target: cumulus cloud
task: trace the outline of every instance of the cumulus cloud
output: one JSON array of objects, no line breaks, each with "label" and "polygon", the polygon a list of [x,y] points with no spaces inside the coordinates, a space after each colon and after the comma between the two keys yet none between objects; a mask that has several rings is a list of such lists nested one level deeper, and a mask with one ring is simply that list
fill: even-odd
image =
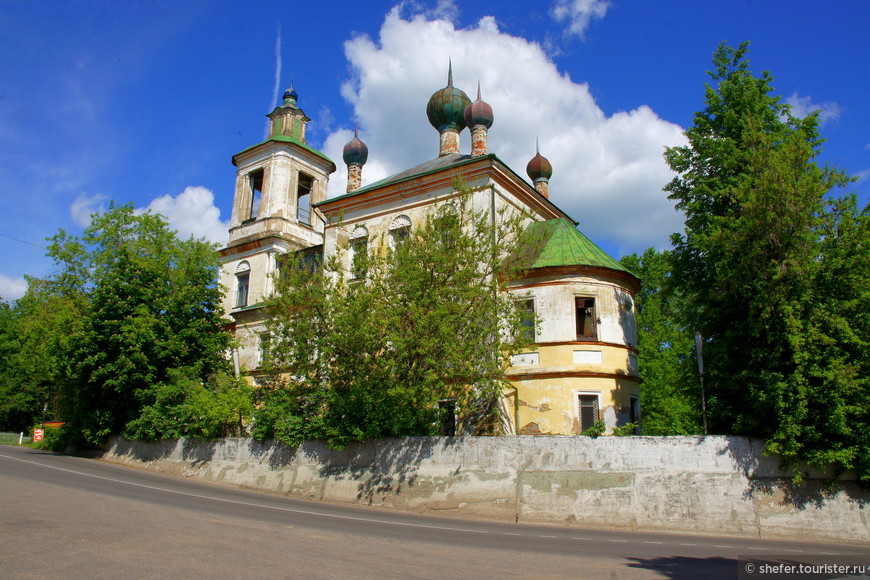
[{"label": "cumulus cloud", "polygon": [[575,36],[583,39],[592,20],[603,18],[610,6],[610,2],[606,0],[556,0],[551,9],[550,13],[556,22],[567,25],[565,31],[569,36]]},{"label": "cumulus cloud", "polygon": [[164,195],[153,200],[145,209],[163,215],[172,229],[176,230],[182,239],[192,236],[198,238],[204,237],[212,243],[225,244],[227,240],[229,223],[220,220],[220,210],[214,205],[214,194],[206,188],[198,186],[191,186],[186,188],[177,196]]},{"label": "cumulus cloud", "polygon": [[76,224],[84,228],[90,224],[92,215],[103,213],[106,208],[105,204],[108,200],[107,196],[100,194],[89,194],[82,191],[71,205],[70,210],[71,216]]},{"label": "cumulus cloud", "polygon": [[819,119],[822,124],[839,119],[842,113],[842,107],[835,102],[813,103],[811,96],[801,96],[796,92],[784,100],[790,106],[792,115],[799,118],[804,118],[808,115],[816,111],[820,111]]},{"label": "cumulus cloud", "polygon": [[[598,242],[605,241],[623,251],[641,251],[649,246],[666,247],[669,234],[681,229],[681,219],[661,189],[673,177],[662,157],[664,147],[685,143],[681,128],[658,117],[648,106],[607,116],[596,104],[587,85],[563,75],[539,44],[501,32],[494,18],[485,16],[475,26],[458,30],[450,20],[419,14],[404,16],[396,8],[386,16],[377,40],[361,35],[344,44],[352,75],[341,91],[353,106],[356,117],[326,139],[323,152],[340,161],[343,145],[352,138],[353,121],[359,123],[360,137],[369,147],[369,159],[363,171],[364,185],[433,158],[438,154],[438,134],[429,124],[424,111],[430,95],[446,85],[448,58],[452,58],[455,85],[474,98],[479,80],[483,99],[493,107],[495,122],[489,133],[489,149],[525,178],[525,166],[535,153],[535,140],[539,137],[541,154],[549,159],[555,171],[550,182],[550,200],[580,222],[580,229]],[[344,193],[347,178],[343,167],[330,179],[329,197]],[[461,151],[470,152],[469,131],[462,131]]]},{"label": "cumulus cloud", "polygon": [[27,287],[27,281],[23,278],[13,278],[0,274],[0,297],[3,301],[10,302],[17,300],[25,294]]}]

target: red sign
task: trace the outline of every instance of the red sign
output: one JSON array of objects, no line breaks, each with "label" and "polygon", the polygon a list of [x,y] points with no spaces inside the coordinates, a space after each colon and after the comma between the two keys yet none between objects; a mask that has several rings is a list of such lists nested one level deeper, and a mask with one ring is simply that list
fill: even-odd
[{"label": "red sign", "polygon": [[34,435],[33,437],[34,441],[42,441],[43,439],[44,431],[45,430],[41,429],[36,428],[38,429],[34,429]]}]

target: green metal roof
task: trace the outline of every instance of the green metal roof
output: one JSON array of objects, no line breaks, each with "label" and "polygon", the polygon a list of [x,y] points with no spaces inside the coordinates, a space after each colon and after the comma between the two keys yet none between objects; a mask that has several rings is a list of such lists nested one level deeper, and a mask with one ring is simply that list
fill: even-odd
[{"label": "green metal roof", "polygon": [[627,269],[605,252],[582,233],[568,219],[561,218],[531,223],[523,234],[521,260],[526,263],[526,269],[560,266],[595,266],[630,273]]},{"label": "green metal roof", "polygon": [[239,155],[271,141],[277,142],[290,143],[297,145],[302,148],[327,161],[332,165],[334,171],[336,167],[333,161],[323,153],[292,137],[284,135],[276,135],[262,142],[247,148],[238,153],[234,158]]}]

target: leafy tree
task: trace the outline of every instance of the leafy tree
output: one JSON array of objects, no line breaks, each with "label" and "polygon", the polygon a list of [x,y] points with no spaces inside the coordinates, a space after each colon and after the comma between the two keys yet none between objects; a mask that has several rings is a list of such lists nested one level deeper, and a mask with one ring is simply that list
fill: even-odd
[{"label": "leafy tree", "polygon": [[638,339],[638,363],[643,382],[641,389],[643,416],[643,434],[648,435],[687,435],[700,433],[701,401],[692,330],[686,328],[682,311],[684,299],[679,289],[670,285],[671,253],[667,251],[659,252],[650,247],[640,256],[633,254],[622,257],[620,262],[641,279],[641,289],[635,298]]},{"label": "leafy tree", "polygon": [[[457,408],[466,432],[489,432],[498,428],[497,408],[506,380],[504,370],[508,356],[527,343],[517,308],[503,287],[519,263],[510,257],[521,230],[520,220],[500,215],[493,225],[488,214],[471,210],[471,193],[459,184],[460,197],[444,202],[389,251],[385,240],[376,240],[368,254],[354,264],[357,271],[365,271],[364,279],[347,280],[337,260],[328,260],[320,271],[313,273],[294,257],[283,267],[278,295],[269,302],[272,318],[268,360],[275,376],[285,377],[264,394],[264,404],[255,421],[254,436],[278,438],[292,445],[305,438],[321,438],[336,446],[369,438],[437,434],[445,412]],[[439,409],[439,402],[450,401],[449,410]]]},{"label": "leafy tree", "polygon": [[43,280],[28,277],[28,291],[13,307],[3,304],[0,315],[3,319],[0,325],[0,429],[27,430],[42,419],[58,419],[58,388],[67,339],[80,325],[83,305],[82,297],[76,290]]},{"label": "leafy tree", "polygon": [[[859,410],[867,395],[866,357],[858,353],[867,342],[866,328],[857,327],[849,317],[867,279],[866,259],[866,216],[844,202],[829,199],[828,193],[850,181],[842,172],[815,164],[821,145],[817,113],[798,120],[772,93],[770,73],[752,76],[747,59],[748,43],[735,49],[723,43],[714,54],[712,78],[716,85],[706,87],[706,108],[694,116],[694,125],[685,132],[690,144],[666,150],[666,161],[679,175],[665,188],[686,216],[685,233],[673,235],[673,282],[686,297],[686,327],[701,330],[705,337],[705,367],[710,425],[714,432],[756,435],[766,438],[769,450],[781,453],[790,465],[802,459],[821,469],[831,463],[838,469],[856,469],[863,480],[870,481],[866,460],[866,412]],[[826,285],[837,284],[846,264],[855,268],[854,280],[832,295],[823,293]],[[832,357],[847,368],[841,371],[831,366]],[[851,247],[857,254],[843,255],[842,246]]]},{"label": "leafy tree", "polygon": [[65,360],[60,400],[65,427],[75,442],[99,444],[109,435],[121,433],[127,424],[138,419],[145,408],[156,404],[162,386],[181,376],[205,381],[214,374],[227,371],[225,353],[230,336],[223,330],[220,309],[221,290],[215,284],[218,262],[214,246],[200,239],[179,240],[160,216],[149,213],[137,214],[130,205],[112,206],[105,214],[94,216],[81,241],[62,232],[55,237],[48,252],[62,268],[54,281],[59,289],[77,289],[86,297],[80,325],[71,333],[63,353]]}]

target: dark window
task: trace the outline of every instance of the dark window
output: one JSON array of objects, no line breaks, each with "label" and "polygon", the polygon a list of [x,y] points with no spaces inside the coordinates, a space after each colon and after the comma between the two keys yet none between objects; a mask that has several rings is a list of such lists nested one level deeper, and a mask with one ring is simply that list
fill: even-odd
[{"label": "dark window", "polygon": [[248,302],[249,277],[249,273],[243,273],[237,274],[237,282],[236,305],[237,308],[246,306]]},{"label": "dark window", "polygon": [[311,209],[311,194],[314,182],[313,178],[307,175],[299,173],[298,177],[297,198],[297,222],[310,225],[311,221],[310,217]]},{"label": "dark window", "polygon": [[303,251],[301,261],[302,267],[312,274],[319,272],[322,260],[322,256],[321,254],[323,246],[317,246]]},{"label": "dark window", "polygon": [[440,418],[440,434],[446,436],[455,436],[457,431],[456,410],[456,401],[453,399],[444,399],[439,401],[438,407]]},{"label": "dark window", "polygon": [[249,214],[249,219],[254,219],[258,217],[261,200],[264,177],[264,170],[259,170],[248,173],[249,185],[251,192],[251,202]]},{"label": "dark window", "polygon": [[592,428],[599,419],[599,407],[597,395],[588,395],[578,394],[579,404],[580,433]]},{"label": "dark window", "polygon": [[577,340],[595,340],[597,336],[596,327],[595,298],[587,298],[575,297],[576,324],[576,330]]},{"label": "dark window", "polygon": [[401,227],[390,230],[390,234],[392,246],[393,249],[397,249],[406,241],[409,236],[410,228],[408,227]]}]

